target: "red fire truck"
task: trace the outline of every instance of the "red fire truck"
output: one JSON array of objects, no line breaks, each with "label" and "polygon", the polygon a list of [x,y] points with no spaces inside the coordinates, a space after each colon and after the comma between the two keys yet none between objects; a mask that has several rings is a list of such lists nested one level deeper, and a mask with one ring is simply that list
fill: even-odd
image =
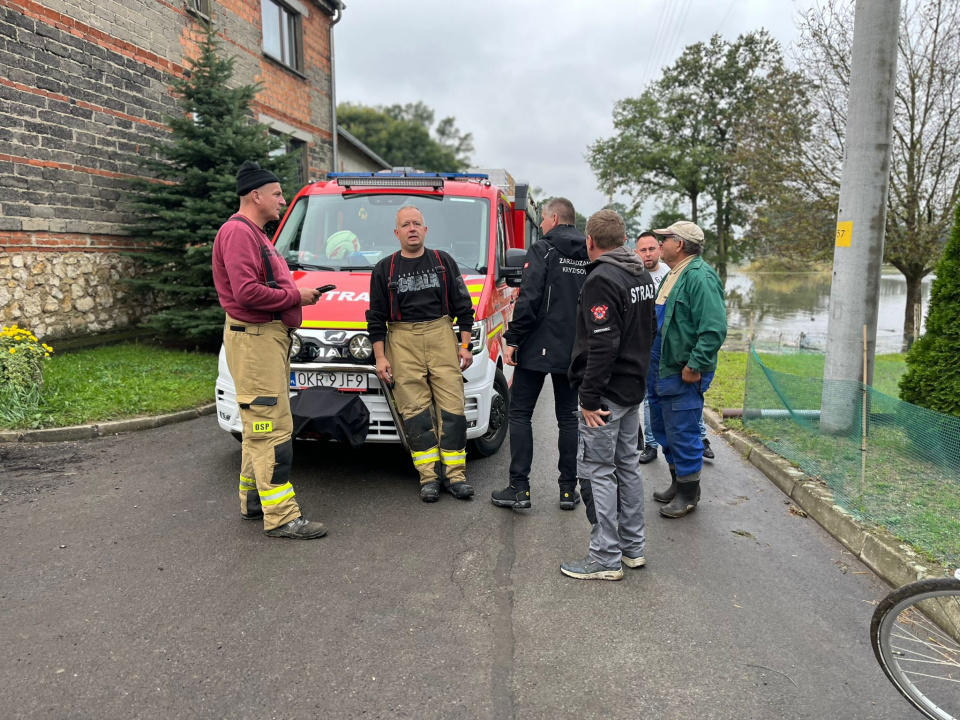
[{"label": "red fire truck", "polygon": [[[377,378],[371,343],[366,332],[365,312],[368,308],[371,271],[379,260],[400,249],[394,231],[396,211],[403,205],[416,205],[423,213],[428,230],[426,247],[447,251],[457,262],[476,309],[471,348],[476,360],[464,373],[468,441],[475,453],[486,457],[498,451],[507,433],[509,405],[508,385],[513,369],[503,364],[500,338],[511,318],[527,246],[539,236],[535,210],[527,185],[514,182],[507,172],[444,174],[396,171],[379,173],[335,173],[302,189],[293,200],[274,238],[276,249],[286,258],[298,287],[337,286],[324,294],[316,305],[303,308],[303,323],[294,336],[291,364],[291,397],[311,387],[329,387],[343,393],[358,393],[370,414],[366,442],[406,443],[390,389]],[[221,350],[216,391],[219,426],[241,440],[241,426],[233,382]]]}]

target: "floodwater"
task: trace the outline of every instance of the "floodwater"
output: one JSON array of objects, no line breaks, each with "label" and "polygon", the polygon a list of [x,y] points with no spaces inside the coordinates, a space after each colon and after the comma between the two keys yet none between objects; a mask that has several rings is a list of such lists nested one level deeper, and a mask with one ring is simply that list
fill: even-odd
[{"label": "floodwater", "polygon": [[[765,344],[773,343],[824,350],[826,345],[831,279],[831,272],[813,273],[752,273],[741,271],[728,274],[726,296],[728,323],[728,346],[744,344],[749,335],[752,317],[754,339]],[[877,353],[901,352],[906,298],[906,281],[900,273],[885,269],[881,278],[877,339]],[[925,277],[922,284],[922,315],[926,315],[933,275]]]}]

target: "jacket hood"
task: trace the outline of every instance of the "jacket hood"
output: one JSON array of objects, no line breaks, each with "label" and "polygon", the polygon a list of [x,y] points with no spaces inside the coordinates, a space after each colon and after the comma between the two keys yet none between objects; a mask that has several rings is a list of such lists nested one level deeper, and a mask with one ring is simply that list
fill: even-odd
[{"label": "jacket hood", "polygon": [[617,266],[636,276],[640,276],[645,272],[645,268],[642,262],[635,252],[629,249],[625,246],[621,246],[602,255],[589,266],[591,270],[600,263],[609,263]]},{"label": "jacket hood", "polygon": [[558,225],[543,236],[543,240],[555,248],[563,255],[572,259],[587,260],[586,239],[582,232],[572,225]]}]

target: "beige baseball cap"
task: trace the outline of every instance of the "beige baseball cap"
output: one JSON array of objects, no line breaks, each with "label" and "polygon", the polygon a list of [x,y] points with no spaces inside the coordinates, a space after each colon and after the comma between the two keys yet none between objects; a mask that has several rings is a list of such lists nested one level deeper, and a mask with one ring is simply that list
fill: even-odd
[{"label": "beige baseball cap", "polygon": [[688,221],[682,220],[674,223],[667,228],[661,229],[654,229],[653,232],[658,235],[675,235],[684,240],[703,246],[704,240],[704,235],[701,229],[695,223]]}]

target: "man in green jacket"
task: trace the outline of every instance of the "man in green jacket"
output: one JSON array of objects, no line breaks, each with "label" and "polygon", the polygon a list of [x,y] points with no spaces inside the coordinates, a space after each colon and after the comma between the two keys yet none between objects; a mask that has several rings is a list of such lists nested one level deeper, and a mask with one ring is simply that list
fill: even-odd
[{"label": "man in green jacket", "polygon": [[704,396],[713,378],[717,365],[717,355],[726,335],[727,328],[723,285],[718,275],[702,258],[704,235],[694,222],[679,221],[667,228],[654,230],[661,245],[661,258],[672,269],[661,283],[655,306],[658,328],[651,355],[647,386],[653,432],[669,465],[672,481],[668,490],[653,492],[654,500],[665,504],[659,511],[666,517],[681,518],[696,508],[700,495],[699,488],[704,446],[699,433],[699,420],[703,410]]}]

